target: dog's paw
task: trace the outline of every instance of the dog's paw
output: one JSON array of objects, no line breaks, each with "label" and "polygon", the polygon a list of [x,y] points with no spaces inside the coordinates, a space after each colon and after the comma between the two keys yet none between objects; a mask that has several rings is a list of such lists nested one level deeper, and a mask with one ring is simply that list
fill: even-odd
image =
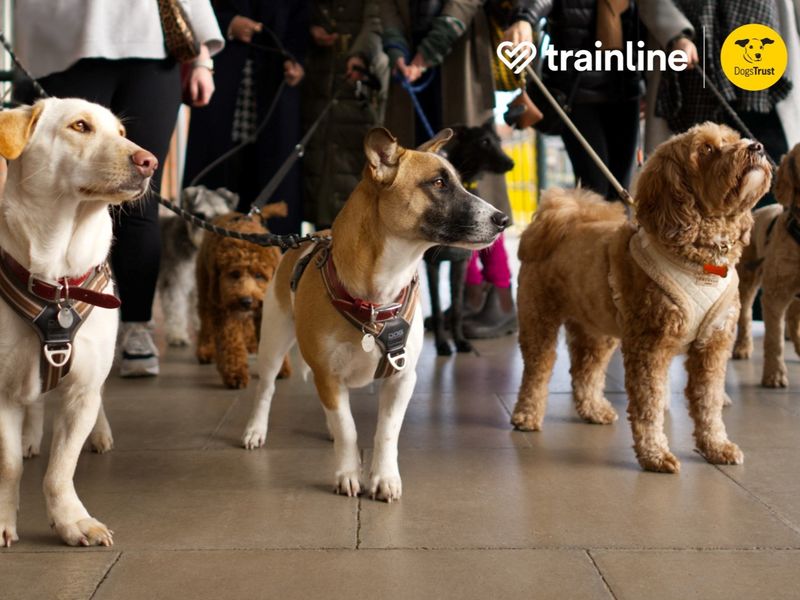
[{"label": "dog's paw", "polygon": [[336,494],[345,495],[349,497],[357,497],[361,492],[361,486],[358,469],[349,471],[338,472],[336,476],[336,483],[334,487],[334,491]]},{"label": "dog's paw", "polygon": [[452,348],[449,342],[445,340],[443,340],[436,343],[437,356],[452,356],[453,352]]},{"label": "dog's paw", "polygon": [[597,402],[590,404],[578,405],[577,410],[581,418],[590,423],[595,424],[610,424],[618,420],[618,414],[608,400],[604,398],[601,402]]},{"label": "dog's paw", "polygon": [[249,371],[246,369],[238,369],[234,371],[227,371],[222,374],[222,378],[225,386],[231,389],[242,389],[246,388],[249,382]]},{"label": "dog's paw", "polygon": [[639,464],[644,470],[656,472],[676,474],[680,472],[680,461],[672,453],[667,450],[662,450],[645,454],[638,457]]},{"label": "dog's paw", "polygon": [[16,529],[16,509],[12,507],[11,514],[6,518],[0,517],[0,547],[10,548],[13,543],[19,541]]},{"label": "dog's paw", "polygon": [[113,545],[113,531],[109,530],[104,524],[90,517],[72,523],[64,524],[55,523],[54,528],[60,537],[70,546],[93,546],[100,545],[109,547]]},{"label": "dog's paw", "polygon": [[107,452],[113,449],[114,441],[110,432],[98,431],[94,431],[90,434],[89,441],[89,447],[92,452],[102,454]]},{"label": "dog's paw", "polygon": [[266,441],[267,434],[266,429],[250,425],[249,425],[245,431],[242,438],[242,443],[244,448],[250,450],[258,449],[258,448],[263,447]]},{"label": "dog's paw", "polygon": [[400,475],[396,473],[387,475],[370,475],[370,481],[369,494],[370,498],[390,503],[394,501],[399,500],[402,495],[402,483]]},{"label": "dog's paw", "polygon": [[540,431],[542,423],[540,419],[536,419],[533,415],[527,412],[519,411],[515,411],[511,419],[511,423],[514,427],[516,429],[520,431]]},{"label": "dog's paw", "polygon": [[739,465],[744,463],[744,455],[738,445],[730,441],[726,441],[721,443],[705,447],[700,449],[700,453],[704,456],[707,461],[713,464],[734,464]]},{"label": "dog's paw", "polygon": [[788,375],[785,366],[780,367],[775,369],[769,370],[765,368],[762,379],[762,386],[769,388],[788,388]]},{"label": "dog's paw", "polygon": [[29,458],[37,456],[40,454],[40,445],[41,441],[36,441],[29,439],[25,436],[23,436],[22,441],[22,450],[23,458]]},{"label": "dog's paw", "polygon": [[469,341],[465,340],[456,340],[455,345],[457,352],[462,353],[468,353],[473,351],[474,349],[472,345]]},{"label": "dog's paw", "polygon": [[188,338],[185,334],[181,334],[167,333],[166,338],[167,344],[171,347],[176,347],[176,348],[189,346],[190,342]]},{"label": "dog's paw", "polygon": [[749,342],[735,343],[732,353],[732,358],[736,360],[747,359],[751,357],[753,350],[753,346],[752,341]]},{"label": "dog's paw", "polygon": [[214,350],[213,345],[202,345],[197,347],[196,356],[200,364],[209,364],[213,362],[214,356]]}]

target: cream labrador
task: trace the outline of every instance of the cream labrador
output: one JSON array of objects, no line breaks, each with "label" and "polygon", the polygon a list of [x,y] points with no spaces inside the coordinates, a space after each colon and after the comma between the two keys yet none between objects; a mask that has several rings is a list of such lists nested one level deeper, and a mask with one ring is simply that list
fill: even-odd
[{"label": "cream labrador", "polygon": [[[9,160],[7,179],[0,207],[0,278],[7,284],[0,305],[0,445],[0,545],[9,546],[18,539],[16,526],[23,455],[23,421],[26,421],[25,452],[41,437],[41,409],[34,409],[26,419],[26,408],[42,403],[43,393],[52,384],[61,401],[55,420],[50,460],[43,485],[50,524],[69,545],[112,545],[112,531],[91,516],[78,498],[73,482],[78,456],[101,408],[101,390],[112,364],[118,319],[112,283],[104,269],[112,238],[112,223],[108,207],[142,197],[158,164],[154,156],[125,138],[125,129],[113,114],[101,106],[77,99],[46,99],[32,106],[0,112],[0,155]],[[68,345],[49,347],[11,304],[9,292],[51,311],[46,336],[72,329],[76,321],[82,323]],[[69,371],[61,378],[49,381],[46,361],[54,367],[69,359]],[[38,432],[28,424],[38,422]]]}]

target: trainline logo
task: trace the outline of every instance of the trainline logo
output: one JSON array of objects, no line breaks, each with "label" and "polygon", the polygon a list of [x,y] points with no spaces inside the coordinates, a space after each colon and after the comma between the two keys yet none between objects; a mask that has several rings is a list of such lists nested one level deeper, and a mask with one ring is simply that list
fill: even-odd
[{"label": "trainline logo", "polygon": [[788,59],[788,53],[784,42],[779,34],[769,27],[761,24],[747,24],[734,29],[724,41],[721,50],[720,61],[724,74],[733,84],[745,90],[756,91],[767,89],[778,81],[785,71]]},{"label": "trainline logo", "polygon": [[[624,50],[618,49],[603,49],[601,41],[595,41],[595,51],[585,50],[558,50],[552,46],[547,46],[542,52],[542,60],[550,71],[576,71],[580,72],[591,71],[684,71],[688,65],[688,56],[683,50],[674,50],[668,53],[659,49],[646,49],[643,40],[636,43],[626,42]],[[496,50],[497,55],[502,62],[518,76],[536,57],[536,48],[528,42],[523,42],[515,46],[512,42],[507,41],[499,44]]]}]

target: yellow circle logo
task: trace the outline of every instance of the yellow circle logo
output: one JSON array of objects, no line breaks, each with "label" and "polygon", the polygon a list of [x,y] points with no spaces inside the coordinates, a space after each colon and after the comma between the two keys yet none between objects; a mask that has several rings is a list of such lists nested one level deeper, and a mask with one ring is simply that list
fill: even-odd
[{"label": "yellow circle logo", "polygon": [[786,46],[779,34],[771,28],[761,24],[747,24],[737,28],[726,38],[722,46],[720,59],[723,71],[729,80],[739,88],[752,91],[764,90],[775,84],[785,72],[788,56]]}]

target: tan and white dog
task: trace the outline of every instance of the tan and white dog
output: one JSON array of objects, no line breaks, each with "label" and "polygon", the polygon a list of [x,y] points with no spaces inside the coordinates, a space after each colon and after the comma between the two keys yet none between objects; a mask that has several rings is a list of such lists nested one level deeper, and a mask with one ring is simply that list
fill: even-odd
[{"label": "tan and white dog", "polygon": [[[77,282],[103,270],[112,240],[112,224],[108,206],[138,199],[145,193],[157,164],[156,157],[126,139],[124,127],[112,113],[99,105],[76,99],[47,99],[29,107],[0,112],[0,155],[9,160],[7,181],[0,207],[0,245],[5,254],[28,272],[28,290],[33,294],[56,288],[56,298],[77,298],[75,286],[64,290],[64,280]],[[71,366],[54,390],[62,399],[55,421],[50,460],[43,485],[50,524],[69,545],[112,545],[112,531],[91,516],[78,498],[73,482],[79,452],[97,419],[101,404],[101,389],[112,364],[118,319],[118,311],[96,304],[72,338]],[[20,481],[23,468],[23,419],[25,423],[25,444],[39,446],[42,409],[33,409],[26,419],[26,409],[41,404],[45,383],[39,369],[44,359],[43,346],[35,330],[16,313],[4,296],[0,303],[0,437],[0,545],[9,546],[19,538],[16,529]],[[88,305],[113,299],[113,282],[104,276]],[[103,416],[98,424],[108,428]],[[61,301],[62,311],[71,305]]]},{"label": "tan and white dog", "polygon": [[[259,382],[251,416],[242,440],[248,450],[262,446],[266,440],[269,411],[277,376],[286,354],[297,340],[301,355],[311,369],[333,439],[336,458],[335,491],[354,497],[362,490],[356,428],[350,409],[348,389],[364,386],[374,380],[386,354],[333,304],[327,283],[333,277],[341,287],[336,302],[349,306],[353,314],[362,309],[374,315],[388,314],[405,290],[413,289],[418,265],[426,249],[438,244],[477,249],[490,245],[507,225],[508,217],[463,188],[453,167],[435,152],[453,135],[446,129],[416,151],[402,148],[386,129],[373,129],[365,138],[366,163],[362,179],[333,223],[331,246],[318,253],[313,243],[285,254],[265,297],[258,360]],[[371,497],[389,501],[399,499],[402,491],[397,459],[398,433],[416,381],[415,369],[423,342],[423,319],[418,302],[411,315],[404,351],[405,366],[385,379],[380,391],[378,421],[368,488]],[[302,273],[295,265],[312,251],[318,255]]]}]

